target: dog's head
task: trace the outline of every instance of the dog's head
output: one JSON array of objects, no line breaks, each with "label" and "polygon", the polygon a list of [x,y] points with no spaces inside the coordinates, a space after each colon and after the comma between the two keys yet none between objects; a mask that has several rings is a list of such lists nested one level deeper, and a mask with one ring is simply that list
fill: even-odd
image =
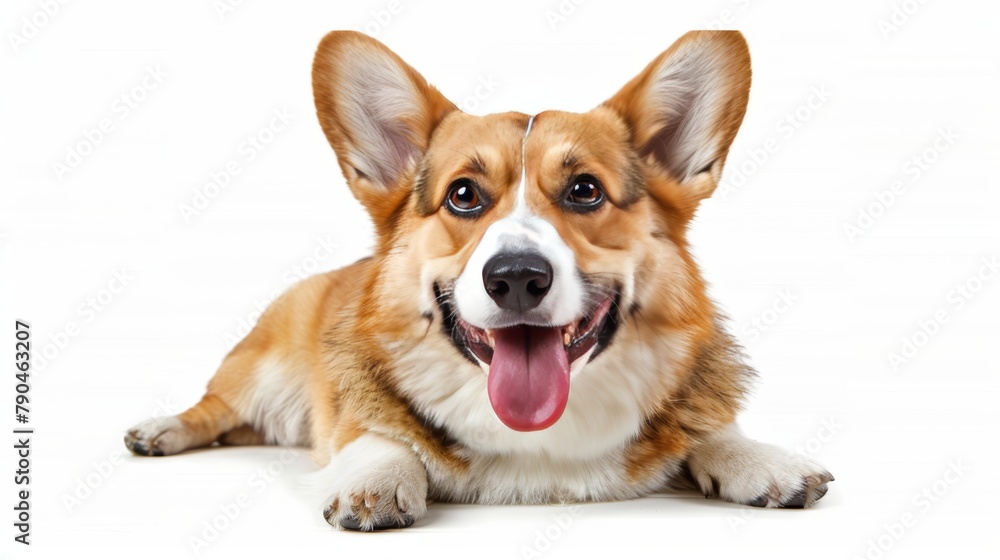
[{"label": "dog's head", "polygon": [[686,249],[685,229],[700,200],[714,191],[729,148],[745,113],[750,83],[750,62],[746,43],[738,31],[687,33],[605,103],[584,114],[548,111],[532,116],[518,113],[472,116],[460,111],[405,62],[379,42],[355,32],[333,32],[324,38],[315,57],[313,80],[318,117],[353,192],[370,213],[379,236],[379,253],[388,258],[380,274],[392,277],[379,287],[388,311],[438,319],[455,350],[487,372],[488,396],[498,417],[511,428],[524,431],[545,429],[559,418],[567,403],[571,380],[620,336],[619,329],[641,313],[643,325],[666,328],[710,323],[711,310],[699,274]]}]

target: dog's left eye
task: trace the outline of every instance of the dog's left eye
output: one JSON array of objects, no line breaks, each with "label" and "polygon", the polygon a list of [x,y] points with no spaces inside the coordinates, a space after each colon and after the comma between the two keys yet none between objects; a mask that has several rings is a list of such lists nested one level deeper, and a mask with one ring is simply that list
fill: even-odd
[{"label": "dog's left eye", "polygon": [[569,208],[575,211],[584,212],[595,210],[602,205],[605,199],[600,183],[596,178],[590,175],[580,175],[572,181],[566,196],[566,203]]},{"label": "dog's left eye", "polygon": [[455,181],[450,185],[448,195],[446,199],[446,205],[449,211],[460,217],[472,217],[479,214],[484,209],[484,202],[478,191],[475,183],[467,179],[460,179]]}]

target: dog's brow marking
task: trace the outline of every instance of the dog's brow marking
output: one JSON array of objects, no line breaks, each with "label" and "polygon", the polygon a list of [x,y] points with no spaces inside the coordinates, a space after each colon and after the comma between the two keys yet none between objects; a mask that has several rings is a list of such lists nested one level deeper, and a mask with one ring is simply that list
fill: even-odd
[{"label": "dog's brow marking", "polygon": [[522,157],[521,166],[521,176],[519,185],[517,190],[515,207],[514,211],[517,212],[526,210],[526,156],[525,147],[535,118],[535,114],[529,118],[526,131],[522,140],[521,153]]}]

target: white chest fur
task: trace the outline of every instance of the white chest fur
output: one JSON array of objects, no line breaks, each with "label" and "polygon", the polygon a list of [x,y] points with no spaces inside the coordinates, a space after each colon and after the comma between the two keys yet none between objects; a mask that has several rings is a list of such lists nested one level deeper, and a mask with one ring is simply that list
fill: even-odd
[{"label": "white chest fur", "polygon": [[619,332],[619,340],[572,377],[569,403],[562,417],[550,429],[534,432],[515,432],[501,423],[492,409],[486,391],[487,374],[458,355],[445,337],[429,336],[414,347],[401,352],[395,370],[400,389],[429,421],[442,428],[460,444],[470,467],[465,476],[455,477],[453,473],[436,473],[430,464],[431,495],[443,499],[484,503],[546,502],[619,499],[640,495],[663,480],[634,482],[627,479],[624,452],[627,443],[638,435],[645,414],[654,399],[672,379],[675,365],[688,350],[681,340],[662,337],[656,347],[636,343],[629,334]]}]

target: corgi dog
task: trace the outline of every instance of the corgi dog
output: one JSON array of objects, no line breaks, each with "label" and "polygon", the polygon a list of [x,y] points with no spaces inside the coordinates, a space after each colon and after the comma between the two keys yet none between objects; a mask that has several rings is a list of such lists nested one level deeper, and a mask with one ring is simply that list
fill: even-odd
[{"label": "corgi dog", "polygon": [[277,299],[221,365],[200,402],[177,416],[148,419],[127,432],[124,443],[136,455],[161,456],[219,444],[307,446],[318,463],[325,519],[333,527],[366,531],[409,526],[426,513],[428,500],[488,504],[531,504],[626,500],[684,484],[712,497],[761,508],[805,508],[824,496],[832,475],[812,460],[743,436],[735,419],[754,374],[725,328],[690,252],[685,231],[701,200],[712,194],[746,109],[751,79],[749,50],[741,33],[733,31],[688,32],[610,98],[590,111],[466,115],[382,43],[358,32],[336,31],[324,36],[315,55],[312,76],[317,116],[352,192],[371,216],[376,236],[374,255],[348,267],[307,278]]}]

